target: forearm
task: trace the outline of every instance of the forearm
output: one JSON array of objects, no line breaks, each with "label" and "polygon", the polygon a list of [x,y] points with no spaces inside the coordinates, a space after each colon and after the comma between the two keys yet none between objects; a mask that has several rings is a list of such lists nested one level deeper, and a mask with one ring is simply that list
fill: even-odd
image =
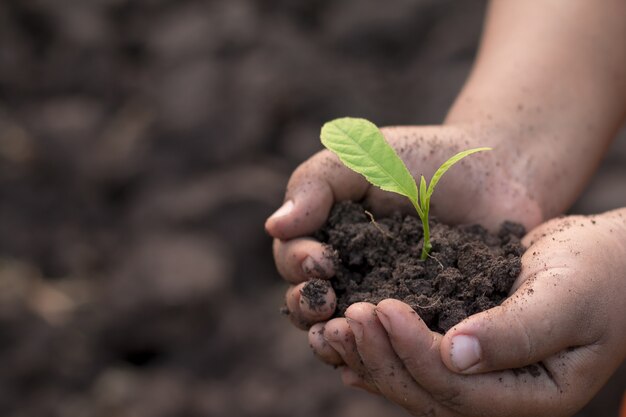
[{"label": "forearm", "polygon": [[626,37],[626,1],[608,0],[600,4],[586,0],[548,0],[540,2],[499,0],[490,4],[480,51],[473,71],[464,88],[446,118],[446,125],[471,125],[484,140],[484,144],[502,149],[497,153],[509,178],[529,191],[529,197],[537,202],[545,219],[564,211],[576,198],[597,165],[608,144],[624,119],[626,108],[626,49],[623,42]]}]

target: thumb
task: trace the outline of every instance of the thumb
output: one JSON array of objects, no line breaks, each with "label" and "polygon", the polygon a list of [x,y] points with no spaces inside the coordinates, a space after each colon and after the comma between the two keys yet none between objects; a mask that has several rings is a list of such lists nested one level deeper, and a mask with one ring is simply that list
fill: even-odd
[{"label": "thumb", "polygon": [[442,340],[440,351],[442,359],[448,368],[455,372],[470,374],[523,367],[543,360],[567,348],[587,345],[595,342],[602,336],[593,324],[594,309],[587,307],[570,284],[572,275],[576,273],[568,268],[555,268],[538,272],[524,282],[518,290],[501,305],[470,317],[449,330]]},{"label": "thumb", "polygon": [[284,204],[271,216],[267,220],[265,224],[266,231],[273,237],[283,240],[308,235],[321,227],[327,219],[330,210],[335,201],[346,200],[360,200],[366,192],[368,185],[364,178],[341,164],[336,156],[328,151],[321,151],[299,166],[293,174],[289,181]]}]

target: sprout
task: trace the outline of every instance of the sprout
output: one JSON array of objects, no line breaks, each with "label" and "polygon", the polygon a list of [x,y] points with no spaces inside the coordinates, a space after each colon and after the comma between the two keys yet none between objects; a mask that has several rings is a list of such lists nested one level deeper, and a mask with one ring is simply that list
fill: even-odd
[{"label": "sprout", "polygon": [[470,149],[460,152],[450,158],[437,169],[428,185],[423,175],[418,186],[405,164],[385,140],[383,135],[376,125],[365,119],[347,117],[334,120],[325,124],[321,131],[321,140],[323,145],[338,156],[341,161],[349,168],[362,175],[372,184],[386,191],[390,191],[405,196],[410,200],[422,222],[424,235],[424,240],[421,256],[422,261],[426,259],[432,247],[430,240],[430,229],[428,219],[430,207],[430,199],[439,180],[454,164],[469,155],[478,152],[492,150],[486,147]]}]

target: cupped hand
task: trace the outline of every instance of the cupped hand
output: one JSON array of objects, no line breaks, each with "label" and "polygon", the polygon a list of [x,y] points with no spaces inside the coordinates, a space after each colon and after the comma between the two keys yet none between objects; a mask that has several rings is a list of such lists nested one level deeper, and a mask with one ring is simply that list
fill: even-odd
[{"label": "cupped hand", "polygon": [[331,320],[311,338],[317,348],[323,340],[333,348],[318,351],[323,360],[346,363],[342,373],[344,383],[378,393],[399,404],[416,416],[569,416],[588,402],[626,357],[626,305],[623,301],[626,290],[626,209],[591,217],[573,216],[546,222],[526,236],[524,242],[528,249],[522,259],[522,272],[515,284],[511,295],[502,305],[468,318],[443,335],[430,331],[416,313],[407,305],[395,300],[384,300],[376,306],[364,303],[355,304],[346,311],[346,318]]},{"label": "cupped hand", "polygon": [[[507,146],[497,146],[501,139],[495,135],[477,134],[473,128],[458,126],[427,126],[423,127],[395,127],[382,129],[385,138],[398,153],[415,177],[423,176],[430,178],[439,165],[457,152],[474,147],[489,146],[495,148],[492,152],[474,155],[453,167],[441,180],[431,201],[431,212],[446,223],[479,223],[493,229],[497,228],[503,220],[511,219],[524,223],[528,228],[541,222],[542,215],[539,204],[532,199],[520,180],[525,166],[520,157]],[[342,165],[336,156],[328,151],[321,151],[296,169],[289,181],[284,204],[267,221],[265,227],[269,234],[275,238],[273,248],[277,269],[284,279],[292,284],[286,292],[286,304],[293,323],[303,329],[329,318],[333,314],[334,292],[328,290],[326,307],[312,308],[301,292],[306,281],[312,278],[330,279],[334,272],[328,249],[308,236],[323,225],[333,204],[343,200],[364,201],[377,217],[398,210],[410,213],[413,209],[407,199],[369,185],[364,178]]]}]

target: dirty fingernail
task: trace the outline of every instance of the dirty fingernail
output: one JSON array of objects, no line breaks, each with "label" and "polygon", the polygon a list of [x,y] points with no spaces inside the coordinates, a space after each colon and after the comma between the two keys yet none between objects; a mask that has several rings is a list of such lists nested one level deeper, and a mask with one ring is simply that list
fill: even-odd
[{"label": "dirty fingernail", "polygon": [[289,200],[283,204],[279,209],[270,216],[270,219],[274,219],[288,215],[293,209],[294,208],[294,204],[292,200]]},{"label": "dirty fingernail", "polygon": [[363,324],[353,319],[349,318],[346,317],[346,319],[354,336],[357,343],[361,342],[361,341],[363,337]]},{"label": "dirty fingernail", "polygon": [[452,364],[461,372],[465,371],[480,362],[481,350],[479,342],[475,337],[466,335],[457,335],[452,338],[450,352]]},{"label": "dirty fingernail", "polygon": [[307,278],[329,278],[333,275],[332,269],[332,265],[330,265],[330,260],[326,258],[316,259],[312,256],[308,256],[301,262],[301,267],[304,274]]},{"label": "dirty fingernail", "polygon": [[340,356],[344,357],[346,353],[345,349],[341,343],[341,342],[333,340],[330,340],[325,337],[324,338],[326,341]]},{"label": "dirty fingernail", "polygon": [[301,264],[302,270],[306,276],[319,276],[318,270],[319,271],[321,267],[319,265],[311,256],[307,256]]},{"label": "dirty fingernail", "polygon": [[378,319],[387,332],[387,333],[391,333],[391,326],[390,321],[388,316],[377,308],[375,308],[375,312]]}]

